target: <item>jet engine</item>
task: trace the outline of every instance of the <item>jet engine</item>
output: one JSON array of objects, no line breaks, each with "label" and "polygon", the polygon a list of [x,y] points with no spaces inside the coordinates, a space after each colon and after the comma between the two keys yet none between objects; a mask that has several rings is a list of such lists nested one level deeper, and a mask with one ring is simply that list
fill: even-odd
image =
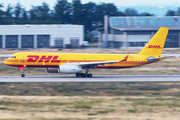
[{"label": "jet engine", "polygon": [[60,65],[59,68],[60,73],[66,74],[70,74],[81,73],[82,72],[82,68],[77,65]]},{"label": "jet engine", "polygon": [[46,72],[49,73],[59,73],[59,68],[46,68]]},{"label": "jet engine", "polygon": [[60,65],[59,68],[47,68],[46,71],[48,73],[57,73],[70,74],[81,73],[82,72],[82,68],[77,65]]}]

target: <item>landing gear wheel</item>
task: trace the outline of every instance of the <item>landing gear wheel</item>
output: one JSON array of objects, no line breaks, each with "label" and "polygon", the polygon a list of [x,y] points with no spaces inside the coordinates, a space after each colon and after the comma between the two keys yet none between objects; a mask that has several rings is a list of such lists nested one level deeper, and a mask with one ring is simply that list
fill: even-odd
[{"label": "landing gear wheel", "polygon": [[80,77],[82,75],[80,73],[76,73],[76,77]]},{"label": "landing gear wheel", "polygon": [[93,76],[90,72],[90,74],[88,74],[88,77],[92,77]]},{"label": "landing gear wheel", "polygon": [[25,77],[25,74],[21,74],[21,77]]},{"label": "landing gear wheel", "polygon": [[88,74],[84,74],[84,77],[88,77]]},{"label": "landing gear wheel", "polygon": [[83,77],[86,75],[83,73],[80,74],[82,78]]},{"label": "landing gear wheel", "polygon": [[87,77],[91,78],[93,75],[90,73],[88,74],[89,71],[87,66],[85,69],[86,69],[86,73],[76,73],[76,77],[83,77],[81,78],[85,77],[86,78]]}]

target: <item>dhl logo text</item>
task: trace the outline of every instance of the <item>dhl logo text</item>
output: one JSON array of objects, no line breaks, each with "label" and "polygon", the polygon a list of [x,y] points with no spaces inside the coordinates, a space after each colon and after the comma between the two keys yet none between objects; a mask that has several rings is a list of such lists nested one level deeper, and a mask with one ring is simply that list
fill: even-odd
[{"label": "dhl logo text", "polygon": [[160,45],[147,45],[149,46],[145,48],[156,48],[161,49]]},{"label": "dhl logo text", "polygon": [[57,60],[59,56],[41,56],[41,57],[37,55],[29,55],[28,54],[27,59],[28,57],[27,62],[43,62],[47,63],[48,62],[57,63],[61,62],[61,60]]}]

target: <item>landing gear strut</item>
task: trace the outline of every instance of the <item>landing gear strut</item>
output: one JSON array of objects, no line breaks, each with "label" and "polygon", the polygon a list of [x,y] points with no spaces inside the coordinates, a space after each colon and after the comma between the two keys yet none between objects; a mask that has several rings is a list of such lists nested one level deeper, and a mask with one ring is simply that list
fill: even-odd
[{"label": "landing gear strut", "polygon": [[19,68],[21,71],[22,72],[21,77],[25,77],[24,71],[24,67],[19,67]]},{"label": "landing gear strut", "polygon": [[86,69],[86,73],[76,73],[76,77],[92,77],[93,76],[90,72],[88,75],[89,69],[88,71],[88,67],[84,68]]}]

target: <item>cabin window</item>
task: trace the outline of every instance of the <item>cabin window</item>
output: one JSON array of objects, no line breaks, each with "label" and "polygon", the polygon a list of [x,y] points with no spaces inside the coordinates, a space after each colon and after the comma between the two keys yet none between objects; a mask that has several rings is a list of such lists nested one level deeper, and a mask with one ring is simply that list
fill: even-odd
[{"label": "cabin window", "polygon": [[11,56],[8,58],[12,58],[16,59],[16,56]]}]

